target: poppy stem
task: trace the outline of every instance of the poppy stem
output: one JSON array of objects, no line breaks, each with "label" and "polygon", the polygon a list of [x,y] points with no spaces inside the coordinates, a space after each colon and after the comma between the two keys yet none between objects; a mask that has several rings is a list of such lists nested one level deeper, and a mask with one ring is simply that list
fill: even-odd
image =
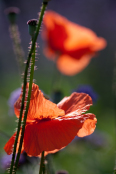
[{"label": "poppy stem", "polygon": [[45,170],[44,157],[44,150],[41,155],[41,159],[40,166],[39,174],[45,174]]},{"label": "poppy stem", "polygon": [[27,115],[28,113],[29,104],[30,104],[31,93],[33,80],[34,71],[35,59],[35,48],[34,48],[31,61],[31,65],[30,78],[29,86],[28,95],[26,109],[24,116],[23,122],[22,125],[21,137],[20,140],[19,147],[16,159],[15,166],[15,172],[16,170],[17,169],[19,160],[22,147],[23,140],[25,128]]},{"label": "poppy stem", "polygon": [[[34,51],[35,53],[35,48],[32,55],[32,61],[33,63],[31,65],[30,80],[29,87],[28,96],[26,108],[26,109],[25,113],[24,118],[26,114],[27,115],[29,104],[31,93],[32,84],[34,71],[35,56]],[[16,148],[19,135],[21,123],[23,110],[24,106],[24,102],[22,105],[23,105],[23,109],[22,107],[20,112],[21,116],[20,115],[19,120],[17,134],[15,140],[14,149],[12,158],[10,170],[10,174],[12,174],[12,173],[14,162],[16,152]],[[24,122],[26,122],[23,118],[23,123],[22,127],[21,136],[19,147],[18,152],[16,159],[14,170],[14,174],[16,173],[17,165],[18,167],[18,162],[19,160],[22,147],[23,137],[24,136],[25,124]],[[25,98],[25,93],[24,91],[26,91],[26,85],[24,82],[24,85],[23,90],[24,100]],[[27,76],[26,78],[26,82],[27,84]],[[24,101],[22,98],[22,102]],[[31,63],[26,64],[28,65]],[[25,80],[23,81],[25,82]],[[25,90],[24,88],[25,86]],[[28,67],[29,69],[29,66]]]},{"label": "poppy stem", "polygon": [[18,26],[16,20],[17,19],[17,15],[20,13],[20,9],[16,7],[10,7],[6,9],[5,12],[5,13],[8,17],[10,23],[9,28],[10,37],[11,37],[13,45],[13,49],[15,54],[17,63],[18,65],[19,73],[21,73],[22,74],[24,70],[24,53],[23,49],[21,45],[20,33],[19,32]]},{"label": "poppy stem", "polygon": [[[24,106],[25,95],[26,89],[27,79],[28,71],[30,63],[30,62],[32,55],[34,48],[35,50],[35,45],[40,29],[40,28],[43,18],[44,13],[48,3],[44,3],[43,1],[41,12],[39,17],[39,21],[37,25],[36,32],[33,39],[32,45],[30,51],[28,55],[25,71],[24,75],[23,90],[22,100],[20,114],[18,125],[17,134],[15,140],[13,152],[11,164],[10,168],[10,172],[9,172],[10,174],[14,173],[15,174],[16,172],[16,171],[18,164],[19,159],[21,151],[23,139],[24,133],[23,131],[23,136],[21,136],[19,153],[18,153],[15,165],[14,172],[13,170],[14,162],[16,153],[16,149],[19,135],[21,123],[22,117]],[[29,103],[28,101],[27,103],[25,114],[26,115],[28,111]],[[23,124],[22,131],[26,130],[25,129],[25,124]],[[26,122],[26,116],[24,119],[24,122]],[[29,89],[31,89],[30,87]],[[27,100],[29,101],[31,100]],[[31,93],[31,90],[30,91]]]},{"label": "poppy stem", "polygon": [[25,58],[24,57],[24,53],[23,49],[21,45],[20,34],[18,29],[18,25],[16,24],[10,24],[9,30],[10,34],[13,44],[13,49],[16,56],[17,63],[19,67],[18,66],[19,70],[19,74],[20,72],[22,74],[24,70],[24,62]]}]

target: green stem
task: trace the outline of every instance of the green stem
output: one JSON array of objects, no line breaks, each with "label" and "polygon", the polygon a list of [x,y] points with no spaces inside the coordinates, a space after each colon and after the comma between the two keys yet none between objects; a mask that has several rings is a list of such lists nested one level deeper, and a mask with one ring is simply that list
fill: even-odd
[{"label": "green stem", "polygon": [[[42,21],[44,13],[48,3],[43,3],[40,16],[36,31],[32,44],[30,51],[28,55],[28,57],[27,61],[24,75],[23,90],[22,102],[21,107],[19,120],[18,125],[17,134],[15,140],[13,152],[11,164],[10,168],[10,172],[8,173],[12,174],[13,170],[13,168],[16,152],[16,148],[19,135],[21,123],[22,117],[24,106],[25,94],[27,81],[28,69],[29,67],[32,54],[35,47],[35,44],[37,39],[38,33],[39,35],[40,28]],[[15,167],[16,170],[16,167],[17,169],[18,162],[20,155],[20,151],[19,154],[16,160]],[[24,112],[26,113],[25,115],[27,114],[28,110],[29,103],[27,103],[26,109],[28,109]],[[25,128],[24,130],[25,125],[23,123],[22,132],[24,132]],[[23,136],[21,136],[21,140],[20,141],[22,142],[23,140]],[[24,122],[26,122],[26,115],[24,118]],[[22,146],[22,143],[21,143],[20,148],[21,150]],[[17,171],[15,170],[15,174],[16,172]],[[30,90],[29,90],[30,92],[32,91]],[[28,98],[29,100],[29,97]]]},{"label": "green stem", "polygon": [[20,34],[18,28],[19,27],[15,24],[11,24],[9,28],[10,34],[12,39],[14,52],[16,56],[17,61],[19,68],[19,73],[21,73],[22,75],[24,68],[24,59],[25,61],[24,56],[24,52],[21,45]]},{"label": "green stem", "polygon": [[39,19],[39,23],[38,21],[36,32],[34,37],[33,40],[32,46],[30,51],[29,55],[30,57],[30,53],[31,55],[34,48],[34,44],[33,43],[37,43],[36,42],[40,29],[43,18],[44,13],[48,3],[44,3],[42,4],[41,13]]},{"label": "green stem", "polygon": [[30,77],[29,88],[27,101],[26,110],[24,116],[22,128],[21,136],[20,143],[17,156],[15,164],[15,170],[14,174],[15,174],[18,164],[19,160],[22,147],[23,140],[25,128],[27,116],[30,102],[31,94],[33,79],[34,72],[35,58],[35,48],[34,48],[32,56],[31,69],[30,73]]},{"label": "green stem", "polygon": [[44,157],[44,150],[41,155],[41,159],[40,166],[39,174],[45,174],[45,170]]},{"label": "green stem", "polygon": [[16,152],[16,148],[19,135],[21,123],[22,117],[24,106],[25,92],[26,91],[27,77],[29,65],[30,59],[28,58],[26,65],[24,77],[23,90],[22,102],[21,106],[19,119],[17,133],[15,139],[14,147],[13,152],[11,164],[10,168],[10,172],[8,173],[12,174],[13,170],[13,168]]}]

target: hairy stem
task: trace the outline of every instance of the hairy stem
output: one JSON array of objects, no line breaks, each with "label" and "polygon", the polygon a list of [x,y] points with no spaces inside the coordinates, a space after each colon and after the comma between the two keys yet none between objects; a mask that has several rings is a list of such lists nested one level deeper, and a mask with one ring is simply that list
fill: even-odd
[{"label": "hairy stem", "polygon": [[16,171],[18,164],[19,160],[22,147],[23,140],[25,128],[27,116],[30,102],[31,94],[33,79],[34,72],[35,58],[35,47],[32,54],[31,65],[30,77],[29,86],[28,95],[26,109],[24,116],[22,128],[21,134],[20,143],[17,156],[15,164],[15,171]]},{"label": "hairy stem", "polygon": [[[20,111],[20,115],[18,125],[17,134],[15,140],[13,152],[11,164],[10,168],[10,172],[8,173],[12,174],[14,172],[16,173],[16,170],[18,163],[21,151],[22,145],[22,143],[20,145],[19,155],[17,157],[15,165],[14,171],[13,170],[14,162],[16,153],[16,149],[19,135],[21,124],[22,116],[24,107],[24,103],[26,90],[27,79],[29,64],[30,66],[30,62],[32,55],[32,54],[35,48],[35,44],[40,30],[40,28],[42,21],[44,13],[48,3],[44,3],[43,2],[41,11],[40,15],[39,20],[36,31],[35,35],[33,39],[32,45],[30,51],[28,55],[25,71],[24,76],[23,89],[22,102]],[[29,103],[30,102],[27,102],[27,103],[24,119],[22,130],[23,133],[25,129],[25,127],[26,119],[28,111]],[[31,101],[29,97],[31,96],[31,90],[32,82],[29,86],[29,92],[28,95],[29,93],[28,101]],[[21,136],[20,142],[23,142],[23,140],[24,132],[23,134],[22,132],[23,136]],[[33,78],[32,76],[30,79],[30,81],[32,77],[33,80]],[[33,74],[32,71],[31,73]]]},{"label": "hairy stem", "polygon": [[44,150],[41,155],[41,159],[40,166],[39,174],[45,174],[45,170],[44,157]]}]

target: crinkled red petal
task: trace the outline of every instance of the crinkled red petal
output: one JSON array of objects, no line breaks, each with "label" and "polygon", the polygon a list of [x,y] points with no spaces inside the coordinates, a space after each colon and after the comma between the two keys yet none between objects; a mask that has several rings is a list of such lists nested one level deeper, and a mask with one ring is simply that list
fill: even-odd
[{"label": "crinkled red petal", "polygon": [[[41,119],[46,118],[55,118],[59,116],[61,116],[65,114],[63,110],[58,108],[57,105],[48,100],[44,98],[43,93],[39,89],[38,85],[37,85],[33,83],[32,86],[32,90],[30,103],[27,117],[27,120]],[[19,117],[20,113],[21,104],[22,98],[22,93],[19,98],[16,102],[14,106],[14,110],[17,117]],[[27,83],[27,92],[28,90],[29,85]],[[25,103],[26,103],[27,98],[26,96]],[[26,104],[24,107],[24,111],[26,106]],[[24,114],[23,115],[24,117]]]},{"label": "crinkled red petal", "polygon": [[72,95],[68,97],[64,97],[57,105],[61,110],[62,108],[65,112],[65,114],[66,114],[76,111],[76,115],[80,115],[82,113],[87,112],[85,111],[89,110],[90,106],[92,105],[92,101],[91,97],[87,94],[83,93],[77,93],[75,92],[71,94]]}]

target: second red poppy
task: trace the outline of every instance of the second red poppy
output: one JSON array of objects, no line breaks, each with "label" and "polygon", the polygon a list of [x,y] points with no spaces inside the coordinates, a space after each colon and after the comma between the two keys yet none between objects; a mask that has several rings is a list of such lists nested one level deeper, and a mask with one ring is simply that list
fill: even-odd
[{"label": "second red poppy", "polygon": [[45,40],[46,44],[44,51],[45,54],[49,59],[54,60],[56,59],[57,67],[61,73],[72,76],[82,71],[89,63],[92,57],[94,57],[98,51],[103,49],[105,48],[107,43],[105,39],[101,37],[97,37],[97,36],[93,31],[89,29],[71,22],[64,17],[52,11],[48,11],[45,15],[43,21],[44,25],[42,33],[43,39]]}]

